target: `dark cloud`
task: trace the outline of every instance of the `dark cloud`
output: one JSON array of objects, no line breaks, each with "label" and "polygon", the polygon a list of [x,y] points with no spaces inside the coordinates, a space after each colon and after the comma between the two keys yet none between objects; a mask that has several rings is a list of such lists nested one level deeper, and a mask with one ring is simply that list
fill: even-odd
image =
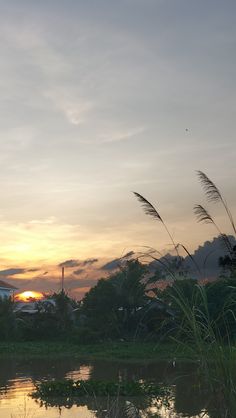
[{"label": "dark cloud", "polygon": [[[39,276],[28,280],[16,279],[18,278],[12,278],[7,280],[9,284],[11,284],[17,288],[19,292],[30,290],[53,293],[61,290],[61,278],[57,279],[44,276]],[[81,288],[90,287],[94,286],[97,282],[97,278],[77,278],[74,276],[70,276],[65,278],[64,285],[66,291],[74,291],[74,289]]]},{"label": "dark cloud", "polygon": [[90,259],[82,260],[74,260],[76,259],[67,260],[59,264],[59,267],[65,267],[69,268],[78,267],[83,267],[91,265],[99,261],[98,260],[97,258],[88,258]]},{"label": "dark cloud", "polygon": [[27,280],[18,279],[14,278],[8,279],[8,282],[13,285],[21,292],[27,290],[39,291],[44,292],[54,292],[60,290],[61,286],[61,280],[57,280],[43,276],[38,276],[38,277]]},{"label": "dark cloud", "polygon": [[10,276],[20,274],[22,274],[28,271],[31,271],[24,268],[8,268],[10,269],[0,270],[0,276]]},{"label": "dark cloud", "polygon": [[97,282],[97,279],[92,279],[88,278],[80,279],[79,280],[74,278],[75,279],[71,278],[65,281],[65,285],[66,289],[77,289],[86,287],[90,287],[94,286]]},{"label": "dark cloud", "polygon": [[117,258],[107,263],[101,267],[101,270],[110,271],[114,270],[120,267],[124,261],[128,259],[134,255],[134,252],[132,251],[130,251],[123,256],[119,258]]},{"label": "dark cloud", "polygon": [[[183,268],[185,268],[190,276],[198,279],[205,278],[214,278],[218,277],[221,272],[221,269],[219,265],[219,257],[223,256],[227,254],[227,250],[222,241],[222,237],[215,237],[210,241],[206,241],[195,250],[191,259],[188,255],[183,258]],[[159,260],[166,265],[175,273],[175,270],[173,262],[177,260],[176,255],[167,254],[163,257],[160,257]],[[148,265],[148,269],[152,272],[156,270],[163,271],[164,273],[168,273],[166,269],[162,267],[158,261],[153,261]],[[232,246],[236,245],[236,239],[232,236],[228,236],[229,241],[231,242]],[[199,270],[197,270],[196,265],[198,266]],[[193,263],[192,258],[196,264]]]},{"label": "dark cloud", "polygon": [[83,261],[81,261],[80,265],[82,266],[91,265],[99,261],[98,260],[97,258],[91,258]]},{"label": "dark cloud", "polygon": [[84,269],[79,269],[74,271],[73,270],[73,274],[78,275],[82,274],[84,271]]},{"label": "dark cloud", "polygon": [[80,264],[79,260],[71,259],[69,260],[67,260],[59,264],[59,267],[67,267],[69,268],[78,267]]},{"label": "dark cloud", "polygon": [[101,267],[101,270],[110,271],[117,269],[119,267],[121,259],[120,258],[116,258],[118,259],[115,259],[107,263]]}]

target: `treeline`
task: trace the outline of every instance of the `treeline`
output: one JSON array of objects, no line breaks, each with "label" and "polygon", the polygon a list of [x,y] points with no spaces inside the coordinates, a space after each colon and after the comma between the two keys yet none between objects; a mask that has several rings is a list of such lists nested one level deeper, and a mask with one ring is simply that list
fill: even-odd
[{"label": "treeline", "polygon": [[229,277],[219,279],[204,286],[199,286],[196,280],[183,277],[175,280],[163,290],[158,289],[158,274],[152,274],[148,273],[145,266],[135,259],[127,263],[107,279],[100,279],[96,285],[87,293],[81,302],[74,301],[63,291],[50,297],[52,303],[37,302],[33,313],[19,311],[16,304],[10,299],[0,300],[0,340],[7,341],[65,340],[76,343],[89,343],[114,340],[136,341],[161,341],[181,335],[186,341],[190,336],[183,325],[184,321],[188,321],[189,316],[204,312],[203,326],[205,321],[210,321],[214,333],[217,338],[234,340],[236,333],[236,277],[233,270]]}]

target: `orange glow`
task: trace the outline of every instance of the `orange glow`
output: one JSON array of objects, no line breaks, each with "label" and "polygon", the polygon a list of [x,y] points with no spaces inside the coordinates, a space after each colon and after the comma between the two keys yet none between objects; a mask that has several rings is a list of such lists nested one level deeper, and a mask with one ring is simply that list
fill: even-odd
[{"label": "orange glow", "polygon": [[26,291],[16,295],[15,300],[17,301],[28,302],[32,300],[40,300],[44,298],[44,295],[40,292],[30,291]]}]

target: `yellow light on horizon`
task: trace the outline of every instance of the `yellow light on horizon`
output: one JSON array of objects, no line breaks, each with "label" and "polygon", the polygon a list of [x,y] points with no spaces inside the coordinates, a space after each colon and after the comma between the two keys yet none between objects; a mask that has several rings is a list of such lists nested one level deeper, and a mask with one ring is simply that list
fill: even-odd
[{"label": "yellow light on horizon", "polygon": [[44,295],[40,292],[30,291],[26,291],[21,293],[15,296],[15,300],[24,302],[28,302],[32,300],[32,299],[36,300],[40,300],[44,298]]}]

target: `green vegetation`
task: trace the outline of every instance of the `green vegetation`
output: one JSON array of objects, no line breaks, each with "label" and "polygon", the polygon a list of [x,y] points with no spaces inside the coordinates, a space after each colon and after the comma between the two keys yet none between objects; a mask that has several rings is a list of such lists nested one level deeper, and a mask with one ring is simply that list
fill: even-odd
[{"label": "green vegetation", "polygon": [[71,380],[63,380],[57,381],[43,382],[36,386],[36,390],[33,394],[33,397],[44,399],[51,396],[58,397],[62,396],[66,397],[71,396],[109,396],[128,396],[149,396],[162,397],[170,394],[170,390],[169,388],[152,383],[137,382],[133,381],[128,382],[98,381],[90,380],[86,381],[82,380],[75,381]]},{"label": "green vegetation", "polygon": [[[199,360],[199,384],[203,385],[208,385],[209,398],[212,404],[214,403],[218,416],[232,418],[236,416],[236,346],[231,342],[232,336],[232,331],[230,328],[231,321],[228,321],[228,314],[232,315],[232,312],[225,309],[221,310],[218,320],[213,319],[209,309],[210,305],[207,298],[207,290],[196,285],[190,302],[177,288],[173,294],[173,300],[179,309],[181,320],[179,324],[177,337],[175,339],[178,344],[193,350]],[[227,298],[225,303],[228,304]],[[233,314],[234,322],[235,318]]]},{"label": "green vegetation", "polygon": [[[91,380],[87,381],[79,380],[80,381],[65,380],[59,381],[43,382],[36,386],[36,390],[32,393],[32,397],[47,407],[51,406],[71,408],[74,404],[80,406],[85,405],[94,412],[96,417],[104,417],[115,418],[119,416],[130,418],[135,418],[148,417],[159,418],[158,411],[163,406],[170,408],[170,403],[173,399],[174,392],[172,387],[150,383],[127,381],[118,382],[112,381],[103,381]],[[147,412],[151,406],[156,408],[156,412]],[[134,402],[126,401],[127,397]]]},{"label": "green vegetation", "polygon": [[[207,210],[201,205],[195,205],[195,212],[199,222],[210,223],[216,228],[228,252],[228,256],[220,260],[221,266],[227,267],[229,277],[204,288],[191,281],[175,282],[172,288],[168,289],[161,295],[175,311],[175,322],[171,336],[178,344],[189,349],[193,348],[199,360],[199,384],[204,387],[207,382],[209,389],[209,402],[215,406],[210,413],[210,417],[217,417],[232,418],[236,416],[236,367],[235,358],[236,302],[236,287],[235,283],[236,275],[235,248],[231,243],[226,234],[222,233],[221,230]],[[222,204],[235,235],[236,229],[233,217],[226,201],[217,187],[203,172],[199,171],[198,175],[209,202]],[[137,195],[144,208],[146,213],[164,224],[162,219],[154,207],[143,196]],[[175,248],[178,248],[167,230]]]},{"label": "green vegetation", "polygon": [[173,359],[184,360],[192,360],[196,359],[191,350],[187,348],[183,348],[176,345],[176,343],[161,344],[140,342],[136,343],[130,342],[111,342],[86,345],[88,344],[79,345],[70,343],[50,342],[17,342],[3,343],[0,343],[0,358],[8,357],[12,356],[22,358],[38,357],[61,358],[66,357],[81,358],[85,360],[95,360],[95,359],[127,361],[132,362],[138,362],[142,361],[149,362],[159,362],[160,360],[173,361]]}]

